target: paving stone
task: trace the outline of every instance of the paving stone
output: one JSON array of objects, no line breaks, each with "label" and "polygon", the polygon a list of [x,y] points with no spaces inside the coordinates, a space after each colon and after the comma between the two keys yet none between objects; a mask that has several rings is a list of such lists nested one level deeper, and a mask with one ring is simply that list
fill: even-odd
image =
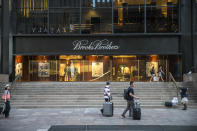
[{"label": "paving stone", "polygon": [[134,120],[128,117],[122,120],[120,116],[124,109],[122,108],[115,108],[113,117],[103,117],[100,113],[100,109],[96,108],[69,108],[67,109],[16,109],[12,109],[10,113],[10,118],[5,119],[0,115],[0,131],[28,131],[35,131],[41,129],[49,129],[53,125],[123,125],[127,126],[132,125],[163,125],[161,126],[170,125],[174,125],[179,126],[183,125],[187,126],[188,125],[192,125],[197,126],[197,109],[189,109],[186,111],[179,109],[142,109],[142,120]]}]

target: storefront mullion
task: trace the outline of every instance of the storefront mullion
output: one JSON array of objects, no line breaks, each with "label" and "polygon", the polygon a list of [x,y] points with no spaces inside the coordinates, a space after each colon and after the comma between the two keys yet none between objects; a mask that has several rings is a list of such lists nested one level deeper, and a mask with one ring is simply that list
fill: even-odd
[{"label": "storefront mullion", "polygon": [[[0,20],[1,18],[0,23],[0,52],[2,49],[2,26],[3,28],[2,21],[3,17],[2,12],[2,0],[0,0]],[[0,65],[2,62],[2,54],[0,54]],[[0,71],[1,73],[1,68]]]},{"label": "storefront mullion", "polygon": [[147,12],[146,9],[147,11],[146,7],[147,9],[146,4],[146,0],[144,0],[144,33],[147,33],[147,19],[146,21],[147,16]]}]

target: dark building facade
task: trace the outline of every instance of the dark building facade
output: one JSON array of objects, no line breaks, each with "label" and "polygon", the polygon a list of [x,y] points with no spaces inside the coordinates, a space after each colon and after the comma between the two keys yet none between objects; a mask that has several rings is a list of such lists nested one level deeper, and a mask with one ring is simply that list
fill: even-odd
[{"label": "dark building facade", "polygon": [[182,74],[188,72],[190,68],[197,66],[196,40],[197,20],[196,16],[197,8],[197,0],[11,0],[9,1],[3,0],[2,5],[2,15],[3,19],[1,24],[2,28],[1,51],[1,72],[9,74],[12,77],[20,74],[22,81],[115,81],[128,81],[132,80],[139,81],[149,81],[151,76],[150,71],[154,65],[156,74],[158,76],[158,67],[161,65],[165,74],[164,76],[167,81],[169,71],[178,81],[182,80]]}]

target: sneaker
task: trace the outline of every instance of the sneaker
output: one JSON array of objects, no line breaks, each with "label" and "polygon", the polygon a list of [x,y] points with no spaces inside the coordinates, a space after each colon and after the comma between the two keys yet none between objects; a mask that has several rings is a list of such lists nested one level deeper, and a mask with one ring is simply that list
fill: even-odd
[{"label": "sneaker", "polygon": [[126,117],[123,115],[121,115],[122,120],[124,118]]}]

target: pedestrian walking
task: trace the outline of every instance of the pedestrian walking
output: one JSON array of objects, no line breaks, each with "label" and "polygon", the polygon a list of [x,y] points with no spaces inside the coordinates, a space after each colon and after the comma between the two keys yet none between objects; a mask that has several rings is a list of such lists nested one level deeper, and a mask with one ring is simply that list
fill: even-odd
[{"label": "pedestrian walking", "polygon": [[127,106],[125,110],[124,111],[121,116],[123,117],[121,118],[125,118],[125,114],[126,114],[128,110],[129,112],[129,117],[131,117],[133,112],[134,100],[134,98],[138,99],[139,98],[134,95],[134,91],[133,86],[134,88],[134,82],[132,81],[130,81],[130,85],[126,92],[125,91],[126,94]]},{"label": "pedestrian walking", "polygon": [[182,87],[180,91],[181,97],[181,103],[182,103],[184,107],[183,106],[183,110],[187,110],[188,99],[187,96],[188,98],[187,92],[188,88],[183,87],[183,89]]},{"label": "pedestrian walking", "polygon": [[150,71],[151,76],[150,81],[151,82],[154,78],[156,76],[154,66],[153,66]]},{"label": "pedestrian walking", "polygon": [[2,95],[2,99],[4,100],[5,104],[5,109],[3,113],[6,119],[7,118],[9,117],[9,113],[11,108],[10,103],[10,93],[8,89],[9,89],[9,85],[7,84],[5,87],[4,91]]},{"label": "pedestrian walking", "polygon": [[165,74],[162,69],[162,66],[160,64],[158,71],[158,76],[160,81],[161,78],[162,82],[164,82],[163,75]]}]

